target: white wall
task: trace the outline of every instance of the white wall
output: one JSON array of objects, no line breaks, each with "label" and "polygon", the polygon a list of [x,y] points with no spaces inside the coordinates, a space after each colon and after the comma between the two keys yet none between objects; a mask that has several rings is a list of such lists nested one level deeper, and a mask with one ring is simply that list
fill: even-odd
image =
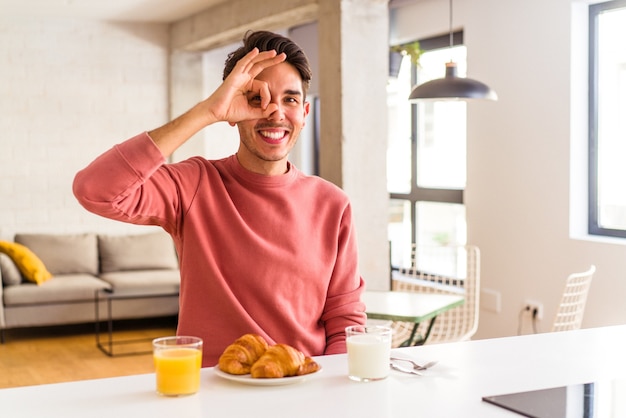
[{"label": "white wall", "polygon": [[164,123],[167,116],[168,97],[167,92],[168,31],[166,26],[149,24],[109,24],[87,21],[0,18],[0,167],[0,239],[11,240],[16,232],[125,231],[133,227],[91,215],[78,205],[71,192],[73,175],[101,152],[126,138]]},{"label": "white wall", "polygon": [[[517,335],[519,313],[526,298],[536,300],[544,304],[544,319],[538,323],[539,331],[549,331],[567,274],[595,265],[597,272],[590,293],[583,328],[626,323],[626,277],[626,249],[622,242],[592,240],[570,232],[570,223],[579,233],[586,223],[585,194],[585,139],[584,104],[586,99],[584,43],[572,43],[572,34],[580,42],[583,19],[572,19],[573,5],[584,10],[583,3],[569,0],[527,0],[522,2],[507,0],[455,0],[454,5],[454,28],[463,27],[468,51],[468,76],[488,83],[499,95],[499,102],[471,102],[468,106],[468,179],[466,193],[468,221],[468,242],[479,246],[482,252],[482,286],[501,295],[501,312],[482,309],[477,338]],[[448,32],[448,2],[425,0],[398,11],[395,36],[400,41]],[[532,332],[528,322],[524,322],[521,333]],[[576,158],[570,164],[570,154]]]}]

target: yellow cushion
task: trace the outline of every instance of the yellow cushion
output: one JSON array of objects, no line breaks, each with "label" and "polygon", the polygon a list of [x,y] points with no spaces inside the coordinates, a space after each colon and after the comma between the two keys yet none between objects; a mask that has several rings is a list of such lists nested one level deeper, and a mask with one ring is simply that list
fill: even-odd
[{"label": "yellow cushion", "polygon": [[4,241],[0,241],[0,252],[7,254],[10,257],[27,280],[35,283],[39,285],[52,278],[52,274],[48,271],[43,263],[33,252],[23,245],[16,243]]}]

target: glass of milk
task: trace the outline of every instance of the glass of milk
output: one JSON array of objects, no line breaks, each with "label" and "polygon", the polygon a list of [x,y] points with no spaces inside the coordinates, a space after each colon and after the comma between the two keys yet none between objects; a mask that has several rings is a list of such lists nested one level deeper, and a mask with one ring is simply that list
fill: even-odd
[{"label": "glass of milk", "polygon": [[363,382],[374,381],[384,379],[389,375],[392,328],[384,326],[374,326],[355,325],[346,328],[346,337],[348,364],[348,375],[350,379]]}]

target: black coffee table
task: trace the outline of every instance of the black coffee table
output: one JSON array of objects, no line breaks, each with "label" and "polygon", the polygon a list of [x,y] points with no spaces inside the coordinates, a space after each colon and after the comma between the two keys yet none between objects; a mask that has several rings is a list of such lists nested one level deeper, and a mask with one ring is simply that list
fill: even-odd
[{"label": "black coffee table", "polygon": [[[114,346],[121,345],[134,344],[152,340],[152,338],[148,338],[117,340],[113,340],[113,302],[118,300],[161,298],[179,296],[179,287],[147,288],[100,289],[95,291],[94,301],[95,311],[95,331],[96,345],[102,352],[111,357],[126,355],[134,355],[147,354],[152,352],[151,350],[143,351],[125,351],[119,354],[114,354]],[[108,337],[105,342],[101,341],[100,316],[100,302],[106,301],[106,317],[107,329],[107,333]]]}]

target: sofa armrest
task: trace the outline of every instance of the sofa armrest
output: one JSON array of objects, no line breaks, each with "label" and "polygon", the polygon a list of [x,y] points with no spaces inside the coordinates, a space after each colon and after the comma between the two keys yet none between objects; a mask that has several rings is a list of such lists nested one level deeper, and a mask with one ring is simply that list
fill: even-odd
[{"label": "sofa armrest", "polygon": [[23,279],[19,269],[12,259],[6,254],[0,252],[0,282],[3,286],[7,286],[18,285],[22,283]]},{"label": "sofa armrest", "polygon": [[4,288],[8,286],[19,286],[22,281],[22,276],[17,266],[9,256],[3,253],[0,253],[0,331],[6,327],[6,321],[4,311],[4,295],[3,297]]}]

